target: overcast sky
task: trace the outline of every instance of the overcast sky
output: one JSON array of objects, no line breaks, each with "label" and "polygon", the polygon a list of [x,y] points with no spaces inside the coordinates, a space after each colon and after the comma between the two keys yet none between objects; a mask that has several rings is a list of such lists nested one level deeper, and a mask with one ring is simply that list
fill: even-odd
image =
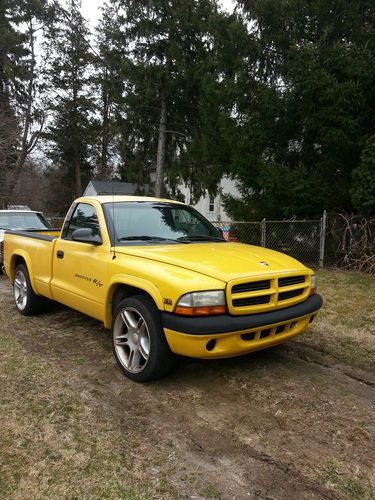
[{"label": "overcast sky", "polygon": [[[103,0],[82,0],[82,7],[81,11],[83,16],[88,20],[90,24],[95,24],[99,17],[100,13],[99,7],[104,4]],[[234,0],[220,0],[220,2],[225,9],[232,12],[234,5]]]}]

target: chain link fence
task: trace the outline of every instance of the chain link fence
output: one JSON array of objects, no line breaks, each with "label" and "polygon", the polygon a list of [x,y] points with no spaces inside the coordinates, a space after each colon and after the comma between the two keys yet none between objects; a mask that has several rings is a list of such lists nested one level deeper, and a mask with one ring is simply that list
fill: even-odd
[{"label": "chain link fence", "polygon": [[368,273],[375,274],[375,218],[366,218],[357,215],[349,216],[344,214],[328,213],[324,211],[320,220],[263,221],[259,222],[214,222],[215,226],[221,229],[225,238],[230,241],[235,241],[265,247],[288,254],[311,267],[333,267],[346,268]]},{"label": "chain link fence", "polygon": [[[289,255],[311,267],[332,267],[349,268],[364,272],[375,274],[375,217],[367,219],[360,216],[349,216],[341,214],[323,212],[321,220],[304,220],[245,222],[229,222],[217,221],[212,224],[221,229],[225,238],[229,241],[240,242],[269,248]],[[59,230],[62,226],[64,217],[49,217],[52,227]]]},{"label": "chain link fence", "polygon": [[318,220],[269,221],[264,220],[260,222],[214,222],[215,226],[221,229],[225,238],[230,241],[235,241],[265,247],[285,253],[299,260],[307,265],[314,267],[318,267],[321,256],[321,243],[322,221]]}]

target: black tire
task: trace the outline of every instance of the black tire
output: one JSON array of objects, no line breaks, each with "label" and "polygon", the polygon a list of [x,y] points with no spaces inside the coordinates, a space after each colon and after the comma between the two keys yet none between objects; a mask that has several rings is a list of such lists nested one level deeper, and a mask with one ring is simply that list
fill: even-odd
[{"label": "black tire", "polygon": [[32,288],[28,271],[25,264],[20,264],[16,267],[13,285],[13,295],[16,307],[21,314],[26,316],[39,314],[45,310],[46,299],[36,294],[35,293]]},{"label": "black tire", "polygon": [[150,381],[164,376],[173,368],[176,357],[171,351],[165,338],[161,320],[161,316],[153,301],[148,296],[138,295],[123,299],[117,306],[113,314],[112,329],[112,345],[115,358],[121,370],[129,379],[139,382]]}]

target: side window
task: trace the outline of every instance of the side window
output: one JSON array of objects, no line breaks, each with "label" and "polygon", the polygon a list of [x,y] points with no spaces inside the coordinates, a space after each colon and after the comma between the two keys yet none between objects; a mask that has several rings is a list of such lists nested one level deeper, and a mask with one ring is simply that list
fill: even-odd
[{"label": "side window", "polygon": [[72,233],[77,229],[86,228],[93,228],[93,234],[95,235],[100,233],[99,228],[99,224],[95,208],[92,205],[84,203],[79,203],[76,208],[69,222],[66,230],[64,230],[64,239],[71,240]]}]

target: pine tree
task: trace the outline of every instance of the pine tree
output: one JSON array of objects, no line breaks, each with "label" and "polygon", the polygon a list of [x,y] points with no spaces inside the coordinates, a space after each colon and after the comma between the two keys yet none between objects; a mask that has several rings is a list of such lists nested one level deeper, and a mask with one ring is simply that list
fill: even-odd
[{"label": "pine tree", "polygon": [[99,117],[97,126],[98,144],[96,155],[97,160],[96,177],[101,180],[108,180],[116,175],[117,165],[115,160],[117,155],[116,148],[116,142],[118,138],[116,132],[116,117],[121,106],[124,87],[123,76],[121,72],[122,60],[122,36],[120,31],[119,20],[116,6],[105,3],[102,9],[102,15],[96,33],[96,55],[94,65],[93,81],[97,96],[96,103],[97,113]]},{"label": "pine tree", "polygon": [[24,21],[25,2],[21,0],[12,1],[8,0],[1,0],[0,5],[0,169],[1,203],[6,204],[9,199],[9,190],[7,184],[7,173],[12,170],[17,160],[22,132],[19,117],[19,106],[24,102],[25,84],[27,79],[25,59],[28,55],[27,45],[27,35],[23,33],[19,26]]},{"label": "pine tree", "polygon": [[[90,93],[90,71],[93,59],[89,43],[89,31],[80,12],[80,0],[68,0],[66,10],[61,7],[56,9],[54,26],[48,31],[45,49],[50,57],[50,64],[48,70],[48,79],[51,97],[49,103],[53,118],[45,136],[50,146],[48,154],[53,161],[56,168],[60,169],[64,173],[69,190],[70,198],[82,195],[83,185],[90,179],[93,168],[90,156],[93,137],[92,115],[94,108],[93,98]],[[62,204],[68,202],[71,200],[61,200]]]},{"label": "pine tree", "polygon": [[[242,212],[253,218],[265,217],[318,216],[324,209],[349,211],[353,209],[350,191],[353,170],[359,163],[363,146],[369,133],[374,133],[375,103],[371,89],[375,78],[375,55],[373,37],[375,10],[373,5],[364,0],[349,2],[342,0],[335,2],[299,0],[295,2],[279,0],[241,0],[241,4],[252,31],[249,36],[255,43],[258,62],[256,68],[243,64],[243,78],[239,78],[237,109],[242,118],[237,122],[232,151],[231,170],[240,179],[245,202]],[[246,85],[246,77],[250,72],[256,77]]]},{"label": "pine tree", "polygon": [[[209,183],[216,186],[221,174],[216,174],[214,183],[210,181],[209,170],[219,172],[214,167],[207,151],[208,137],[206,141],[203,137],[206,132],[212,134],[212,122],[208,131],[209,116],[217,116],[219,103],[211,99],[208,106],[205,99],[218,82],[220,72],[216,63],[213,33],[222,15],[218,11],[216,2],[212,0],[188,0],[183,2],[179,0],[124,0],[112,2],[119,8],[119,28],[117,43],[122,38],[122,72],[125,85],[117,123],[120,139],[119,148],[123,163],[123,174],[129,181],[146,182],[151,167],[156,169],[155,194],[160,197],[165,190],[165,180],[174,190],[182,179],[188,181],[198,190]],[[205,175],[201,175],[204,167]]]}]

